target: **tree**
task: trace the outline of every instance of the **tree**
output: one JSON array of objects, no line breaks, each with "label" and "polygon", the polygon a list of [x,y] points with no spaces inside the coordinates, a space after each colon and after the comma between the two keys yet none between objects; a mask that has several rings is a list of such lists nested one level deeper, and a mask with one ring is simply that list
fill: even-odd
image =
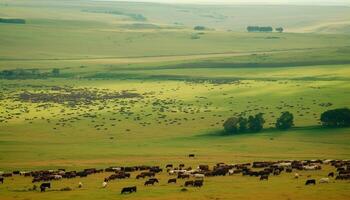
[{"label": "tree", "polygon": [[350,109],[346,108],[338,108],[340,109],[335,109],[326,111],[321,114],[321,121],[323,126],[330,127],[349,127],[350,125]]},{"label": "tree", "polygon": [[238,125],[239,121],[236,117],[233,117],[229,118],[225,121],[223,125],[225,132],[231,134],[238,133]]},{"label": "tree", "polygon": [[248,120],[246,118],[242,117],[240,117],[239,120],[239,132],[242,133],[246,132],[247,130]]},{"label": "tree", "polygon": [[293,125],[294,127],[294,121],[293,123],[294,118],[293,114],[287,111],[288,112],[283,112],[280,117],[276,120],[276,128],[278,129],[285,130],[290,129]]},{"label": "tree", "polygon": [[207,29],[206,28],[205,26],[196,26],[195,25],[194,30],[198,31],[202,31]]},{"label": "tree", "polygon": [[263,125],[265,122],[264,117],[263,119],[263,115],[264,114],[260,113],[253,116],[249,116],[248,121],[248,127],[249,131],[254,132],[259,132],[263,129]]},{"label": "tree", "polygon": [[283,27],[279,27],[275,29],[277,32],[282,33],[284,31]]}]

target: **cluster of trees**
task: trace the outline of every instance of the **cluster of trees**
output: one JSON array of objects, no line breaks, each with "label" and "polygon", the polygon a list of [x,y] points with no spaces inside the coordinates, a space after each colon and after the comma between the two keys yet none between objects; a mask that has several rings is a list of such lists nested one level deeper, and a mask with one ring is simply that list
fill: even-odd
[{"label": "cluster of trees", "polygon": [[[261,132],[259,131],[263,130],[263,126],[265,122],[265,120],[262,113],[257,114],[249,116],[248,118],[242,117],[242,116],[238,118],[234,117],[229,118],[225,121],[223,125],[225,132],[230,134],[241,133],[249,132],[254,133]],[[294,126],[294,118],[292,113],[288,112],[283,112],[280,117],[276,120],[276,128],[282,130],[286,130]]]},{"label": "cluster of trees", "polygon": [[12,19],[0,18],[0,23],[11,23],[20,24],[24,24],[27,22],[23,19]]},{"label": "cluster of trees", "polygon": [[350,109],[346,108],[340,108],[338,109],[328,110],[321,114],[321,121],[323,126],[328,127],[350,127]]},{"label": "cluster of trees", "polygon": [[60,76],[60,69],[56,68],[55,68],[50,71],[44,71],[46,72],[41,71],[38,69],[20,69],[6,70],[0,71],[0,78],[7,79],[11,79],[30,78],[39,78],[52,77],[56,77]]},{"label": "cluster of trees", "polygon": [[[259,132],[263,130],[263,126],[265,122],[262,112],[253,116],[249,116],[248,118],[240,117],[233,117],[229,118],[224,122],[223,126],[226,133],[230,134],[250,132],[254,133]],[[339,109],[334,109],[323,112],[320,119],[323,126],[328,127],[350,127],[350,109],[346,108],[337,108]],[[281,113],[280,117],[276,120],[275,124],[275,128],[281,130],[288,130],[294,126],[294,117],[292,113],[287,111],[282,113]]]},{"label": "cluster of trees", "polygon": [[242,117],[242,116],[238,118],[234,117],[232,117],[226,120],[223,125],[224,127],[225,132],[232,134],[236,133],[253,132],[260,132],[263,128],[265,121],[262,113],[260,113],[253,116],[252,115],[247,118]]},{"label": "cluster of trees", "polygon": [[[274,29],[271,26],[262,26],[264,27],[256,26],[248,26],[247,29],[248,32],[273,32]],[[275,28],[275,31],[278,32],[282,33],[285,30],[281,27],[277,27],[279,28]]]}]

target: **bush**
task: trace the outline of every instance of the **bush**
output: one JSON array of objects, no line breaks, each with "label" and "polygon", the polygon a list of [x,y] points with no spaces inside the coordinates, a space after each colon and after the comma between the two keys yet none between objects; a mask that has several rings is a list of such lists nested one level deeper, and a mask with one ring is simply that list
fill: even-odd
[{"label": "bush", "polygon": [[293,114],[287,111],[288,112],[283,112],[280,117],[276,120],[276,128],[278,129],[285,130],[290,129],[293,125],[294,127],[294,118]]},{"label": "bush", "polygon": [[321,114],[321,121],[323,126],[330,127],[349,127],[350,125],[350,109],[346,108],[341,108],[337,109],[329,110]]}]

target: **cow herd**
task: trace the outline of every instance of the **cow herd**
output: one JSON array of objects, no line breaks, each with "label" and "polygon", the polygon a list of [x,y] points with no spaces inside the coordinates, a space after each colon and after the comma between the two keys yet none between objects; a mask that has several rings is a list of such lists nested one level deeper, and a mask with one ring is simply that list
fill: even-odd
[{"label": "cow herd", "polygon": [[[51,187],[54,181],[58,181],[62,179],[72,179],[78,177],[82,178],[97,173],[106,173],[110,174],[103,180],[102,188],[106,188],[110,182],[115,180],[130,179],[134,178],[138,181],[144,181],[144,186],[153,186],[161,181],[156,177],[165,172],[169,178],[166,183],[169,184],[177,184],[181,179],[181,187],[203,187],[206,179],[216,176],[226,176],[239,175],[253,177],[257,177],[261,181],[268,181],[270,176],[276,177],[284,173],[288,173],[297,180],[303,171],[322,170],[323,165],[329,165],[334,169],[327,173],[321,179],[317,180],[308,176],[305,181],[305,185],[315,185],[318,183],[330,183],[330,179],[339,180],[350,180],[350,160],[294,160],[292,161],[260,162],[233,164],[218,163],[211,167],[208,165],[199,165],[197,168],[187,167],[183,164],[176,166],[172,164],[167,164],[164,169],[159,166],[135,166],[121,167],[115,166],[104,169],[98,169],[92,168],[79,171],[66,171],[65,169],[32,171],[28,172],[16,171],[9,173],[0,172],[0,183],[4,184],[13,176],[31,177],[33,184],[40,182],[40,191],[44,192]],[[126,187],[121,189],[121,194],[137,192],[137,186]],[[37,186],[35,184],[32,190],[36,190]],[[79,181],[79,188],[83,186]]]}]

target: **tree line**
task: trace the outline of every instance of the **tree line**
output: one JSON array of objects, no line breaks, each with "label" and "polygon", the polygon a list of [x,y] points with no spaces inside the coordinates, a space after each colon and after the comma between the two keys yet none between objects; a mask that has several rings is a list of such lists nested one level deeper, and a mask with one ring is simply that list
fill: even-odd
[{"label": "tree line", "polygon": [[[241,117],[231,117],[226,120],[223,125],[225,132],[229,134],[245,133],[249,132],[250,133],[256,133],[262,131],[265,121],[263,113],[259,113],[255,115],[251,115],[247,117],[239,116]],[[326,111],[322,113],[320,119],[323,127],[350,127],[350,109],[346,108],[335,109]],[[275,124],[275,128],[281,130],[288,130],[294,126],[294,116],[290,111],[286,111],[281,113],[280,117],[277,118]]]},{"label": "tree line", "polygon": [[8,18],[10,19],[4,18],[0,18],[0,23],[11,23],[20,24],[24,24],[27,22],[23,19],[18,19]]},{"label": "tree line", "polygon": [[38,69],[22,69],[4,70],[0,71],[0,78],[6,79],[10,79],[29,78],[40,78],[55,77],[59,77],[60,75],[60,69],[56,68],[54,68],[50,71],[41,71]]},{"label": "tree line", "polygon": [[[273,32],[274,29],[271,26],[248,26],[247,29],[248,32]],[[275,31],[278,32],[282,33],[284,30],[284,28],[282,27],[277,27],[276,29],[275,27]]]}]

